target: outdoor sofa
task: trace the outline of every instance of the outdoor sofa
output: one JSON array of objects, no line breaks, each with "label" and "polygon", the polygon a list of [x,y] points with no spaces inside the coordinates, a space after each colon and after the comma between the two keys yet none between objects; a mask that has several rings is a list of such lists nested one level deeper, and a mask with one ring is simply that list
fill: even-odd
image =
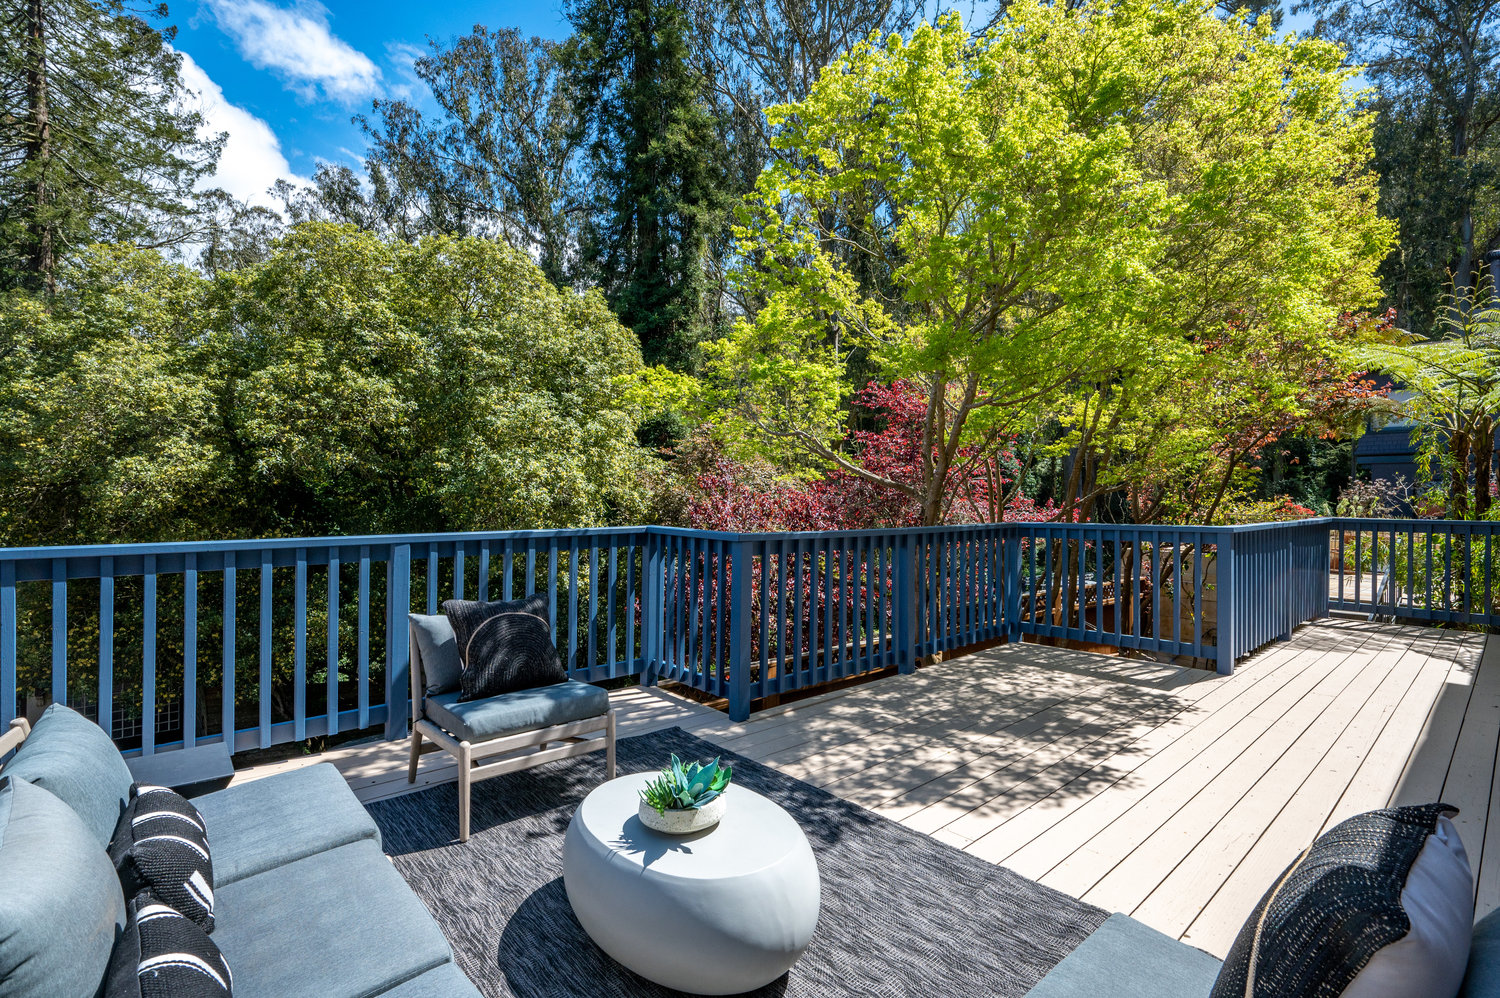
[{"label": "outdoor sofa", "polygon": [[[451,949],[424,905],[382,852],[379,830],[333,765],[316,764],[193,798],[207,828],[213,863],[214,927],[211,936],[231,970],[235,998],[360,998],[477,998],[479,993],[454,963]],[[16,995],[78,994],[78,975],[104,977],[111,950],[122,936],[126,899],[105,850],[131,788],[131,771],[101,728],[68,708],[52,704],[0,772],[0,979],[11,973]],[[91,837],[80,841],[78,825],[52,798],[66,802]],[[82,912],[104,913],[90,927]]]}]

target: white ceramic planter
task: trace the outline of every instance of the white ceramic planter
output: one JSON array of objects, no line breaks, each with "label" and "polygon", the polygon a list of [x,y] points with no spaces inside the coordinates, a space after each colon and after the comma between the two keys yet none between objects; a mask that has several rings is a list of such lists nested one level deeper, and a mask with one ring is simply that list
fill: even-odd
[{"label": "white ceramic planter", "polygon": [[670,809],[660,813],[644,802],[639,803],[638,814],[641,822],[649,828],[666,834],[685,835],[705,830],[719,823],[725,814],[726,804],[726,794],[722,794],[701,808],[676,810]]}]

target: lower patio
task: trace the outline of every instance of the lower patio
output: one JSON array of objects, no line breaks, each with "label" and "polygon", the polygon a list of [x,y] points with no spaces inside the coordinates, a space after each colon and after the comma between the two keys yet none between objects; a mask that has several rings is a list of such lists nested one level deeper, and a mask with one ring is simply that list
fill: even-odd
[{"label": "lower patio", "polygon": [[[1320,831],[1355,813],[1388,805],[1444,800],[1462,810],[1455,820],[1475,870],[1478,916],[1500,906],[1500,823],[1495,822],[1495,769],[1500,736],[1500,645],[1480,633],[1328,618],[1311,624],[1239,663],[1231,676],[1032,643],[1007,644],[892,677],[770,708],[736,724],[721,712],[663,689],[633,687],[612,692],[621,738],[676,726],[1109,911],[1120,911],[1222,958],[1267,885]],[[450,756],[425,755],[415,789],[406,782],[406,743],[380,741],[237,771],[236,783],[319,761],[332,762],[367,803],[456,778]]]}]

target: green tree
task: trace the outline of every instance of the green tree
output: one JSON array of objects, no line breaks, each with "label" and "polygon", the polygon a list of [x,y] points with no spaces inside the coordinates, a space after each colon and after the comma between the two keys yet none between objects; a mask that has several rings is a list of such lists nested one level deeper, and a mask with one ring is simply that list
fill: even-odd
[{"label": "green tree", "polygon": [[432,236],[415,245],[345,226],[305,222],[276,243],[267,259],[212,278],[143,249],[98,247],[63,267],[50,309],[42,296],[14,291],[0,301],[0,545],[441,530],[561,527],[637,521],[651,462],[635,442],[636,422],[616,385],[640,369],[639,348],[597,292],[578,294],[553,287],[525,254],[488,239]]},{"label": "green tree", "polygon": [[1427,341],[1410,335],[1398,343],[1371,347],[1362,356],[1371,369],[1389,375],[1401,390],[1392,396],[1388,406],[1390,414],[1410,422],[1415,429],[1419,467],[1445,472],[1445,497],[1448,516],[1458,519],[1485,518],[1491,507],[1493,491],[1491,471],[1495,426],[1500,417],[1500,314],[1492,286],[1486,277],[1477,292],[1454,285],[1440,305],[1445,317],[1439,324],[1440,336]]},{"label": "green tree", "polygon": [[1411,0],[1302,0],[1293,10],[1316,14],[1315,32],[1341,42],[1379,90],[1382,121],[1380,146],[1384,209],[1401,223],[1400,252],[1387,263],[1385,275],[1388,302],[1401,310],[1400,320],[1424,336],[1435,331],[1432,303],[1442,296],[1451,275],[1462,296],[1473,294],[1486,250],[1500,248],[1500,201],[1495,195],[1497,148],[1500,142],[1500,4],[1493,0],[1458,0],[1438,5]]},{"label": "green tree", "polygon": [[163,246],[189,239],[197,208],[192,193],[196,183],[213,170],[221,142],[200,140],[201,117],[187,106],[179,77],[181,56],[169,46],[170,31],[157,30],[147,19],[165,14],[164,6],[139,14],[122,0],[3,0],[0,9],[0,189],[0,288],[55,289],[58,265],[69,254],[97,241]]},{"label": "green tree", "polygon": [[[372,118],[362,119],[371,144],[367,160],[372,190],[370,198],[382,218],[396,229],[411,226],[414,232],[498,235],[533,255],[553,283],[570,283],[577,267],[577,243],[586,186],[580,171],[576,100],[571,80],[558,64],[556,43],[538,38],[527,40],[514,29],[491,30],[482,25],[447,46],[435,43],[413,66],[439,110],[429,117],[406,101],[376,101]],[[322,184],[336,204],[347,199],[347,185]]]},{"label": "green tree", "polygon": [[724,225],[729,193],[713,108],[703,78],[693,67],[688,37],[693,23],[688,10],[675,0],[571,0],[565,10],[575,30],[564,57],[581,102],[580,117],[587,139],[593,197],[582,250],[598,271],[593,276],[620,317],[638,335],[646,363],[689,368],[697,341],[718,324],[720,303],[706,293],[705,254],[710,239]]},{"label": "green tree", "polygon": [[[707,396],[726,433],[785,460],[811,460],[913,495],[929,524],[944,520],[948,477],[970,474],[1016,436],[1058,418],[1084,451],[1083,427],[1103,428],[1118,453],[1144,416],[1110,426],[1118,405],[1084,407],[1085,399],[1141,375],[1133,407],[1150,402],[1149,378],[1202,372],[1207,344],[1225,337],[1267,351],[1281,339],[1317,337],[1347,308],[1374,297],[1374,267],[1389,245],[1389,226],[1376,216],[1367,115],[1361,114],[1338,48],[1319,41],[1274,39],[1269,26],[1219,19],[1200,3],[1132,1],[1076,8],[1032,2],[1012,4],[996,32],[972,38],[952,16],[911,36],[860,45],[822,76],[805,101],[772,110],[778,155],[763,175],[739,228],[744,252],[765,262],[745,276],[767,305],[712,347]],[[917,383],[929,399],[920,479],[914,484],[884,480],[845,451],[849,365],[863,350],[887,377]],[[1175,403],[1191,409],[1192,389],[1186,385]]]}]

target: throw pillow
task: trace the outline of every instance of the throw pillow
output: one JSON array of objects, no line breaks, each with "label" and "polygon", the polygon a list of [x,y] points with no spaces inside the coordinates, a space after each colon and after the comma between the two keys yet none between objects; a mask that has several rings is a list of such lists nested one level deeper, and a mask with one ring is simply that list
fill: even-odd
[{"label": "throw pillow", "polygon": [[106,848],[128,797],[133,778],[128,767],[108,734],[98,725],[64,705],[54,703],[47,707],[5,768],[6,773],[46,790],[73,808],[91,831],[100,847]]},{"label": "throw pillow", "polygon": [[483,603],[470,601],[450,600],[441,605],[452,625],[463,667],[460,679],[460,701],[474,700],[564,682],[567,678],[553,643],[546,604],[542,597],[533,595],[521,600]]},{"label": "throw pillow", "polygon": [[1254,910],[1228,953],[1210,998],[1409,998],[1454,998],[1466,965],[1473,912],[1473,880],[1461,842],[1447,816],[1457,812],[1446,804],[1434,804],[1372,811],[1344,821],[1323,835],[1279,877]]},{"label": "throw pillow", "polygon": [[109,973],[103,998],[228,998],[232,993],[232,976],[223,955],[205,932],[193,921],[145,891],[132,899],[125,931],[110,960]]},{"label": "throw pillow", "polygon": [[45,790],[13,776],[0,776],[0,993],[10,998],[54,998],[59,995],[95,995],[105,977],[118,931],[125,922],[125,901],[106,854],[74,809]]},{"label": "throw pillow", "polygon": [[421,658],[425,682],[424,693],[429,696],[443,694],[460,688],[460,679],[463,667],[454,630],[447,616],[443,614],[431,615],[411,613],[409,619],[412,625]]},{"label": "throw pillow", "polygon": [[108,849],[126,897],[131,898],[149,888],[156,898],[193,920],[205,933],[213,931],[213,870],[205,824],[199,812],[187,799],[166,787],[136,784]]}]

